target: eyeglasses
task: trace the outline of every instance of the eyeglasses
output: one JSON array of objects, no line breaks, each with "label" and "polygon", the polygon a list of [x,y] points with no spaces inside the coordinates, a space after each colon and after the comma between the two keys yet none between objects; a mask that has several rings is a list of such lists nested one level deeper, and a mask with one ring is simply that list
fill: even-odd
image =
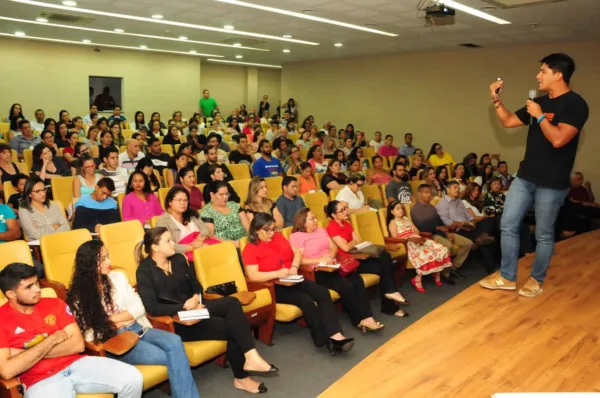
[{"label": "eyeglasses", "polygon": [[356,185],[360,188],[364,186],[364,183],[356,183]]},{"label": "eyeglasses", "polygon": [[32,193],[39,194],[39,193],[43,193],[47,192],[47,188],[42,188],[44,189],[32,190]]},{"label": "eyeglasses", "polygon": [[312,217],[307,218],[307,220],[314,222],[317,222],[318,221],[317,217],[314,216]]},{"label": "eyeglasses", "polygon": [[343,207],[339,210],[335,212],[337,213],[341,213],[344,212],[348,210],[348,207]]},{"label": "eyeglasses", "polygon": [[270,228],[262,228],[262,230],[268,234],[270,233],[274,233],[275,232],[277,228],[276,227],[272,227]]}]

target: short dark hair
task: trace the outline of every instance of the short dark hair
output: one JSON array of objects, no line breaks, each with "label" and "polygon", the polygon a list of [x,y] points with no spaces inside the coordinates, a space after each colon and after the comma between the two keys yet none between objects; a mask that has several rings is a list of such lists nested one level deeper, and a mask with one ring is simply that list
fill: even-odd
[{"label": "short dark hair", "polygon": [[152,192],[150,181],[149,177],[143,172],[139,170],[135,170],[129,177],[127,184],[126,190],[126,194],[133,192],[132,183],[133,179],[135,175],[140,175],[143,177],[144,181],[144,185],[143,192],[147,194],[151,194]]},{"label": "short dark hair", "polygon": [[407,138],[405,137],[412,136],[412,133],[406,133],[404,137]]},{"label": "short dark hair", "polygon": [[115,191],[115,185],[113,180],[109,177],[103,177],[98,181],[96,185],[100,188],[104,188],[108,189],[111,193]]},{"label": "short dark hair", "polygon": [[188,208],[183,212],[182,217],[182,224],[185,226],[191,221],[192,217],[198,217],[198,213],[192,210],[189,204],[190,196],[186,188],[182,186],[178,185],[171,188],[167,194],[164,204],[164,209],[168,210],[170,205],[178,193],[184,193],[188,201]]},{"label": "short dark hair", "polygon": [[149,146],[153,145],[154,143],[158,141],[159,143],[160,141],[160,139],[155,137],[153,139],[152,137],[149,141]]},{"label": "short dark hair", "polygon": [[36,269],[32,266],[27,264],[21,263],[11,263],[6,266],[0,273],[0,289],[5,296],[7,291],[14,291],[19,285],[22,280],[28,279],[32,277],[37,275]]},{"label": "short dark hair", "polygon": [[217,134],[213,132],[214,133],[210,133],[207,137],[207,142],[211,140],[214,137],[216,137],[217,141],[220,144],[222,140],[222,139],[221,135]]},{"label": "short dark hair", "polygon": [[348,183],[351,183],[356,184],[360,181],[366,182],[366,178],[362,175],[358,174],[351,174],[348,178]]},{"label": "short dark hair", "polygon": [[135,133],[133,133],[131,137],[132,139],[136,139],[140,136],[142,135],[138,132]]},{"label": "short dark hair", "polygon": [[279,125],[279,123],[276,119],[272,119],[270,123],[270,125]]},{"label": "short dark hair", "polygon": [[569,84],[572,76],[576,68],[574,60],[566,54],[562,53],[553,53],[541,59],[539,62],[543,64],[547,64],[550,69],[555,73],[561,73],[566,84]]},{"label": "short dark hair", "polygon": [[71,133],[67,133],[66,137],[69,141],[73,136],[73,135],[78,136],[78,133],[76,132],[69,132]]},{"label": "short dark hair", "polygon": [[505,161],[502,161],[498,162],[497,166],[498,168],[502,165],[507,165],[507,162]]},{"label": "short dark hair", "polygon": [[73,123],[78,122],[76,121],[82,120],[82,118],[78,116],[76,116],[76,117],[72,119]]},{"label": "short dark hair", "polygon": [[47,134],[50,134],[54,139],[54,135],[51,131],[47,130],[43,130],[40,135],[40,138],[43,140]]},{"label": "short dark hair", "polygon": [[210,150],[215,149],[216,151],[217,147],[218,146],[210,145],[206,145],[203,149],[204,154],[207,155]]},{"label": "short dark hair", "polygon": [[115,104],[113,108],[113,110],[117,108],[121,108],[121,105],[117,104]]},{"label": "short dark hair", "polygon": [[335,200],[331,201],[325,206],[325,211],[328,217],[333,218],[333,214],[335,214],[337,209],[337,207],[340,202],[341,201]]},{"label": "short dark hair", "polygon": [[119,154],[119,150],[115,147],[113,146],[109,146],[109,147],[105,149],[103,154],[103,158],[102,160],[106,159],[109,157],[111,153],[117,153],[117,155]]},{"label": "short dark hair", "polygon": [[258,147],[259,151],[262,151],[262,149],[264,145],[264,144],[269,143],[270,143],[270,141],[266,139],[262,139],[264,140],[261,140]]},{"label": "short dark hair", "polygon": [[393,136],[389,134],[385,136],[386,141],[388,138],[392,138],[393,140]]},{"label": "short dark hair", "polygon": [[297,178],[292,176],[287,176],[287,175],[283,177],[282,182],[282,188],[285,187],[286,187],[292,182],[297,181]]},{"label": "short dark hair", "polygon": [[15,188],[17,187],[20,180],[25,179],[26,181],[30,177],[22,173],[16,173],[11,179],[11,183]]},{"label": "short dark hair", "polygon": [[30,124],[30,122],[28,120],[24,119],[22,120],[18,123],[19,130],[20,129],[22,129],[23,125],[26,124]]},{"label": "short dark hair", "polygon": [[430,189],[431,187],[431,185],[424,183],[422,184],[420,184],[417,189],[419,192],[425,189]]},{"label": "short dark hair", "polygon": [[310,168],[312,169],[312,165],[308,162],[302,162],[300,165],[300,169],[303,170]]},{"label": "short dark hair", "polygon": [[447,183],[447,188],[451,188],[449,187],[456,185],[458,186],[459,184],[456,180],[452,180]]}]

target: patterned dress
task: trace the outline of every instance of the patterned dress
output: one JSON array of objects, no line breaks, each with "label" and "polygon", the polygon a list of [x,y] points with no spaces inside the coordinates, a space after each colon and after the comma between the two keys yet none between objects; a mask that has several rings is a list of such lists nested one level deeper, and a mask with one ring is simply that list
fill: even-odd
[{"label": "patterned dress", "polygon": [[240,208],[239,204],[230,201],[226,203],[230,210],[229,214],[226,215],[221,213],[214,209],[210,203],[205,206],[200,212],[200,217],[203,219],[211,219],[215,227],[215,236],[225,240],[238,240],[247,235],[239,217]]},{"label": "patterned dress", "polygon": [[[407,242],[408,254],[408,258],[415,268],[418,274],[423,275],[440,272],[444,269],[452,266],[450,254],[446,247],[430,239],[426,239],[424,243]],[[407,238],[414,235],[414,231],[410,222],[405,216],[400,220],[394,220],[397,226],[397,238]]]}]

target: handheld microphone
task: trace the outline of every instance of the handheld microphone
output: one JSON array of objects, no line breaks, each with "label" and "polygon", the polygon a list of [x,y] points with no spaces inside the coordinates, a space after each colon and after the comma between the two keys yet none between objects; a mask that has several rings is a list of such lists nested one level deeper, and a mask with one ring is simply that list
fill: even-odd
[{"label": "handheld microphone", "polygon": [[[529,90],[529,99],[533,102],[537,94],[537,91],[535,90]],[[532,115],[531,120],[531,124],[535,124],[537,121]]]},{"label": "handheld microphone", "polygon": [[[495,94],[498,95],[501,91],[501,87],[499,87],[495,90]],[[497,77],[497,81],[501,81],[503,80],[502,77]]]}]

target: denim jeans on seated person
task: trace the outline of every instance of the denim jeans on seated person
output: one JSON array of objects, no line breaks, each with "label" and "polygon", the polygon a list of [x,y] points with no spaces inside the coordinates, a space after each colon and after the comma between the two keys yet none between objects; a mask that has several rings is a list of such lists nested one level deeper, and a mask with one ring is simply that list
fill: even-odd
[{"label": "denim jeans on seated person", "polygon": [[87,394],[112,393],[118,394],[118,398],[140,398],[143,390],[143,378],[139,371],[133,366],[105,357],[85,356],[59,372],[41,381],[26,389],[24,398],[75,398],[77,393]]},{"label": "denim jeans on seated person", "polygon": [[540,283],[544,281],[554,249],[554,229],[557,216],[569,189],[554,189],[541,187],[517,177],[512,183],[507,194],[501,222],[501,244],[502,256],[500,273],[504,278],[515,282],[517,274],[517,265],[519,250],[519,230],[524,217],[528,210],[533,206],[535,210],[536,227],[535,234],[537,243],[535,256],[531,276]]},{"label": "denim jeans on seated person", "polygon": [[[150,328],[145,333],[138,343],[129,351],[123,355],[118,357],[112,356],[119,360],[132,365],[162,365],[167,366],[168,374],[173,398],[195,398],[200,396],[188,362],[187,356],[181,339],[178,335],[158,329]],[[131,331],[137,333],[142,330],[142,326],[138,322],[121,329],[117,332]]]}]

